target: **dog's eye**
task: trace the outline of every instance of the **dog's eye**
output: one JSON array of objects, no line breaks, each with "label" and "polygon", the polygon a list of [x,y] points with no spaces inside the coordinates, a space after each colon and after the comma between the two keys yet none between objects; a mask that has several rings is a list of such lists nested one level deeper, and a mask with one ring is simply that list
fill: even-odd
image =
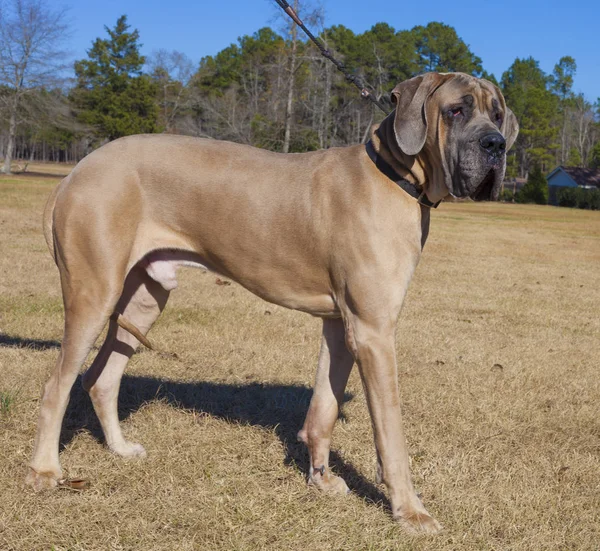
[{"label": "dog's eye", "polygon": [[456,118],[462,115],[463,114],[463,110],[462,107],[454,107],[456,108],[451,108],[448,112],[448,116],[451,118]]},{"label": "dog's eye", "polygon": [[498,112],[498,113],[495,114],[494,118],[496,123],[498,127],[501,127],[503,122],[503,118],[502,114]]}]

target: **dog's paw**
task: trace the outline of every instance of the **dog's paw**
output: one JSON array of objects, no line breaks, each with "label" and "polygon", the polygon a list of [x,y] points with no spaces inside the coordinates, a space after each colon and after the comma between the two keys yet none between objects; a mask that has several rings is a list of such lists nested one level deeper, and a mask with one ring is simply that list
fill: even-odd
[{"label": "dog's paw", "polygon": [[442,525],[437,521],[428,513],[426,511],[420,512],[415,512],[396,514],[395,513],[394,518],[403,528],[407,533],[415,535],[431,534],[435,534],[439,532],[443,529]]},{"label": "dog's paw", "polygon": [[145,448],[140,444],[124,440],[117,444],[110,444],[109,447],[112,452],[121,457],[126,458],[133,458],[142,459],[146,457],[147,455]]},{"label": "dog's paw", "polygon": [[326,472],[323,476],[319,474],[309,476],[308,484],[317,488],[320,490],[330,494],[345,495],[349,493],[350,491],[346,483],[341,477],[334,475],[330,472]]},{"label": "dog's paw", "polygon": [[37,492],[57,488],[59,480],[63,477],[61,472],[53,472],[49,471],[39,472],[30,467],[29,468],[25,480],[25,484]]}]

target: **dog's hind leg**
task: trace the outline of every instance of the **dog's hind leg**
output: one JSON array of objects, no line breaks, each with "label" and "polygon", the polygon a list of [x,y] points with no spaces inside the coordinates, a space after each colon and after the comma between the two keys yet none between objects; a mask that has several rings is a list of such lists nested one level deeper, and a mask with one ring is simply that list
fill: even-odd
[{"label": "dog's hind leg", "polygon": [[[142,445],[127,441],[122,434],[118,417],[118,397],[121,378],[128,362],[139,344],[138,339],[123,328],[119,327],[113,316],[110,322],[108,333],[105,342],[90,368],[83,376],[83,386],[89,393],[103,430],[108,447],[115,453],[123,457],[144,457],[146,453]],[[138,328],[141,332],[145,336],[166,305],[169,294],[160,284],[150,278],[142,268],[136,266],[127,278],[124,291],[116,311],[121,312],[126,319]]]},{"label": "dog's hind leg", "polygon": [[81,284],[84,278],[69,282],[63,277],[63,294],[65,306],[65,319],[64,334],[60,354],[54,371],[45,385],[41,401],[39,417],[33,455],[25,482],[37,490],[55,487],[62,476],[59,458],[59,440],[62,421],[69,399],[71,388],[77,377],[80,369],[95,341],[106,324],[118,300],[118,291],[114,292],[116,286],[96,281],[94,286]]},{"label": "dog's hind leg", "polygon": [[338,493],[348,493],[348,487],[342,478],[333,474],[329,468],[329,457],[332,432],[343,400],[344,391],[355,359],[346,347],[344,323],[341,319],[323,319],[323,334],[314,391],[304,425],[297,437],[307,444],[310,458],[309,483],[323,490]]}]

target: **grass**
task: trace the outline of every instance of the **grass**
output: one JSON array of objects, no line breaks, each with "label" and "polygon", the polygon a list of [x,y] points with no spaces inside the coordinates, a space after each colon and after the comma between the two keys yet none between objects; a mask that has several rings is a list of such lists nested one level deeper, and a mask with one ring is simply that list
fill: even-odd
[{"label": "grass", "polygon": [[34,440],[40,390],[55,362],[62,333],[62,311],[57,272],[46,249],[40,226],[44,201],[57,179],[40,173],[64,173],[65,166],[0,179],[0,483],[0,550],[240,550],[244,549],[309,550],[598,550],[600,546],[600,380],[598,373],[600,322],[600,213],[548,207],[495,204],[445,204],[433,213],[431,236],[410,288],[398,328],[397,345],[401,394],[415,483],[427,507],[446,527],[440,536],[410,539],[390,519],[383,487],[375,485],[375,456],[366,404],[356,371],[351,376],[342,418],[334,431],[332,462],[354,492],[345,499],[330,499],[305,486],[306,451],[294,440],[309,402],[319,344],[320,321],[263,302],[236,286],[217,286],[213,275],[183,270],[181,283],[150,335],[160,352],[143,351],[132,358],[120,395],[120,413],[127,438],[144,443],[149,455],[145,461],[123,461],[105,450],[90,402],[78,383],[74,388],[61,435],[61,459],[66,476],[88,478],[92,487],[83,493],[65,490],[35,494],[21,485]]},{"label": "grass", "polygon": [[5,417],[9,415],[13,409],[17,399],[18,395],[18,391],[9,390],[11,391],[0,391],[0,418]]}]

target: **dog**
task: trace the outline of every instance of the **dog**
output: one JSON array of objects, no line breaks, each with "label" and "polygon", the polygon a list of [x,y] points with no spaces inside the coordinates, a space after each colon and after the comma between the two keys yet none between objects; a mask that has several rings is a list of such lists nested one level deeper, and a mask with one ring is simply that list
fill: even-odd
[{"label": "dog", "polygon": [[177,287],[177,267],[184,265],[202,266],[234,281],[269,302],[306,312],[323,319],[322,341],[314,391],[299,439],[306,443],[310,458],[308,482],[327,492],[348,493],[346,482],[331,472],[328,462],[332,432],[353,363],[358,364],[372,421],[377,454],[378,479],[387,485],[393,517],[413,532],[435,533],[442,527],[427,511],[413,489],[401,418],[394,338],[396,323],[403,300],[428,235],[431,208],[448,196],[497,199],[506,164],[506,153],[518,135],[518,124],[498,88],[490,82],[460,73],[427,73],[398,84],[392,92],[393,112],[372,129],[369,144],[297,154],[280,154],[230,142],[169,135],[128,136],[107,144],[83,159],[50,195],[44,214],[44,233],[60,273],[65,315],[64,337],[56,368],[44,387],[33,454],[26,480],[36,490],[55,487],[62,478],[58,449],[60,430],[70,391],[91,348],[107,323],[109,328],[105,342],[83,379],[111,451],[125,457],[146,455],[143,446],[124,440],[116,413],[120,380],[128,360],[140,342],[150,346],[146,335],[165,306],[170,292]]}]

